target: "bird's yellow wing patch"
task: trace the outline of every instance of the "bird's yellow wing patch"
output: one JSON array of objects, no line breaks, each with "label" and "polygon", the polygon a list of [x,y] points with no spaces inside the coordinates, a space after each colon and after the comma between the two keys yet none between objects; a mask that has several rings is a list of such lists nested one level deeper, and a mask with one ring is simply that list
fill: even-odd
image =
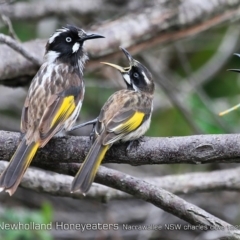
[{"label": "bird's yellow wing patch", "polygon": [[134,114],[125,121],[121,123],[111,130],[116,133],[116,134],[121,133],[126,131],[129,132],[133,131],[138,128],[141,124],[145,115],[143,112],[138,112],[137,110]]},{"label": "bird's yellow wing patch", "polygon": [[74,96],[67,96],[66,98],[65,96],[58,110],[55,114],[55,115],[52,120],[50,127],[51,128],[57,123],[61,122],[63,119],[67,119],[73,112],[74,111],[76,106],[75,107]]}]

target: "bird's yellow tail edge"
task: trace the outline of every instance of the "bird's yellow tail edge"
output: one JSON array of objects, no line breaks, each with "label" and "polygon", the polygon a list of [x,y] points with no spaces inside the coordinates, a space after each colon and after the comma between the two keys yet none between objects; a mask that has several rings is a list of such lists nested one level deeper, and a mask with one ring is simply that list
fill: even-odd
[{"label": "bird's yellow tail edge", "polygon": [[37,141],[37,143],[34,142],[29,145],[26,144],[26,140],[24,138],[21,143],[19,145],[16,151],[11,159],[9,164],[5,170],[1,175],[0,180],[0,186],[1,190],[5,190],[7,192],[11,195],[13,195],[17,188],[25,172],[30,164],[38,149],[40,145]]},{"label": "bird's yellow tail edge", "polygon": [[79,190],[84,194],[89,190],[93,182],[98,169],[106,153],[110,147],[110,145],[103,145],[100,143],[102,142],[97,139],[91,148],[85,160],[81,166],[74,179],[72,183],[71,192],[74,192]]},{"label": "bird's yellow tail edge", "polygon": [[92,177],[93,178],[94,178],[101,163],[106,154],[107,150],[108,152],[109,146],[107,145],[105,146],[103,146],[100,151],[97,159],[96,160],[95,164],[94,165],[91,173]]},{"label": "bird's yellow tail edge", "polygon": [[24,165],[24,173],[29,166],[39,147],[40,144],[38,143],[34,143],[33,146],[28,150],[30,150],[28,156],[27,154],[26,159]]}]

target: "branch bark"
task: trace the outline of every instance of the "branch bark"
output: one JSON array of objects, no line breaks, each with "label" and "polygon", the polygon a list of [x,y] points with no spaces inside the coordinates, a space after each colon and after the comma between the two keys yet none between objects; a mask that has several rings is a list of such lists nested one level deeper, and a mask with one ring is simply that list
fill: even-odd
[{"label": "branch bark", "polygon": [[[195,1],[187,0],[182,2],[179,7],[174,8],[168,7],[169,1],[164,4],[147,8],[143,12],[133,13],[119,18],[111,22],[104,22],[103,24],[93,27],[92,30],[99,32],[107,38],[98,43],[90,42],[86,45],[89,52],[94,56],[88,66],[90,70],[99,67],[99,57],[103,61],[107,61],[109,58],[122,56],[117,48],[121,45],[128,48],[132,54],[149,48],[157,44],[169,43],[170,41],[174,41],[197,34],[218,24],[226,22],[238,17],[240,12],[240,0],[232,1],[217,0],[209,2],[208,0]],[[36,65],[30,63],[20,55],[15,53],[12,49],[6,46],[0,46],[0,59],[4,59],[0,65],[0,80],[6,80],[29,76],[33,76],[36,71]],[[23,47],[27,49],[41,60],[43,55],[46,40],[23,43]]]},{"label": "branch bark", "polygon": [[[197,136],[165,138],[145,138],[145,141],[136,149],[132,149],[130,154],[124,153],[126,146],[122,144],[115,146],[106,159],[117,158],[113,161],[107,162],[117,162],[121,159],[128,158],[128,162],[139,160],[141,164],[157,163],[159,160],[157,156],[164,157],[166,162],[173,163],[174,159],[179,157],[176,162],[187,157],[186,162],[193,163],[196,158],[205,163],[213,160],[220,159],[226,161],[226,159],[237,159],[239,155],[239,147],[234,147],[239,140],[240,135],[201,135]],[[154,184],[139,179],[108,168],[101,167],[96,178],[97,182],[122,191],[149,202],[162,209],[194,225],[202,225],[207,230],[221,230],[231,237],[226,239],[239,239],[240,232],[231,225],[221,220],[192,204],[191,204]],[[40,150],[34,161],[35,165],[54,170],[58,169],[60,172],[74,175],[79,168],[79,164],[72,163],[78,154],[80,159],[85,155],[85,148],[88,149],[89,140],[85,137],[64,137],[53,139],[44,149]],[[1,159],[13,154],[11,150],[15,150],[19,135],[16,133],[0,131],[0,159]],[[59,179],[59,174],[51,174],[50,179],[46,172],[40,179],[49,179],[50,183],[49,186],[43,185],[47,189],[51,189],[51,183],[56,179],[55,192],[57,192],[58,188],[65,187],[66,192],[72,177],[64,176],[63,184],[58,185]],[[30,187],[34,189],[38,189],[42,183],[39,179],[37,172],[39,170],[34,170],[28,178],[30,181]],[[164,156],[159,156],[161,151]],[[199,175],[194,174],[199,180]],[[27,183],[22,182],[23,186]],[[173,150],[175,154],[171,155]],[[189,177],[193,179],[193,175]],[[29,188],[29,180],[27,185]],[[62,195],[60,190],[59,195]],[[65,156],[68,160],[66,162]],[[197,187],[202,190],[200,186]],[[107,198],[101,200],[107,200]]]},{"label": "branch bark", "polygon": [[72,0],[68,1],[60,0],[52,0],[50,1],[44,0],[40,2],[18,2],[14,4],[8,5],[2,5],[0,9],[0,15],[5,15],[14,20],[35,20],[40,19],[44,17],[54,16],[66,16],[72,14],[90,14],[100,9],[104,4],[103,0],[93,1],[81,1],[80,5],[78,0]]},{"label": "branch bark", "polygon": [[[202,209],[165,190],[158,187],[142,180],[122,173],[118,171],[105,168],[101,166],[101,169],[98,173],[96,180],[100,183],[114,188],[125,192],[143,200],[149,202],[158,207],[184,220],[189,223],[197,226],[201,226],[202,230],[213,230],[225,232],[226,238],[224,239],[239,239],[240,233],[235,227],[216,217],[208,213]],[[77,172],[79,168],[79,164],[73,164],[72,166],[73,172]],[[36,178],[31,176],[31,182],[32,186],[37,185]],[[56,188],[61,187],[56,182]],[[24,185],[24,180],[22,184]]]},{"label": "branch bark", "polygon": [[[1,73],[0,81],[3,80],[9,81],[17,79],[16,81],[21,82],[21,80],[26,78],[30,79],[34,76],[37,71],[39,67],[39,66],[30,61],[29,61],[22,55],[18,53],[14,50],[8,46],[4,45],[0,45],[0,58],[5,60],[0,62],[0,75]],[[47,41],[39,40],[33,40],[35,41],[30,41],[26,43],[21,44],[22,48],[26,50],[37,58],[39,62],[42,61],[44,53],[44,45]]]},{"label": "branch bark", "polygon": [[[240,134],[218,134],[216,135],[197,135],[182,137],[167,137],[163,138],[159,137],[144,137],[144,141],[140,143],[138,147],[133,146],[129,152],[125,151],[128,143],[116,144],[108,151],[104,160],[104,163],[114,163],[129,164],[135,166],[150,164],[174,164],[178,163],[199,164],[214,163],[212,162],[223,163],[236,163],[240,162]],[[90,147],[89,137],[83,137],[68,136],[64,137],[54,137],[44,148],[39,150],[34,159],[33,164],[40,167],[43,164],[54,163],[81,163],[84,159]],[[9,160],[16,149],[19,140],[20,134],[12,132],[0,131],[0,159]]]},{"label": "branch bark", "polygon": [[[118,190],[104,186],[108,184],[108,180],[104,177],[104,172],[110,175],[114,175],[115,171],[111,169],[101,166],[98,171],[96,179],[96,183],[104,183],[104,185],[100,185],[94,183],[85,198],[80,192],[70,193],[70,188],[73,178],[69,174],[74,176],[74,170],[68,170],[72,167],[68,164],[60,164],[56,165],[44,165],[44,169],[53,171],[46,171],[30,167],[25,174],[20,185],[25,188],[40,192],[47,193],[56,196],[69,197],[79,199],[87,198],[88,199],[98,199],[105,202],[114,199],[127,199],[133,196]],[[188,173],[176,175],[171,175],[160,177],[144,177],[140,179],[160,188],[162,188],[175,194],[189,194],[202,192],[225,191],[240,191],[240,168],[231,169],[208,172]],[[8,162],[4,161],[0,161],[0,174],[8,166]]]},{"label": "branch bark", "polygon": [[[236,239],[240,239],[240,232],[233,226],[221,220],[210,214],[198,207],[167,191],[156,186],[148,183],[137,178],[115,171],[112,174],[105,168],[101,175],[102,182],[99,178],[98,182],[105,184],[110,187],[123,191],[151,203],[156,206],[182,219],[191,224],[196,225],[200,225],[207,228],[204,230],[218,230],[226,232],[230,238]],[[77,173],[78,168],[74,169]]]}]

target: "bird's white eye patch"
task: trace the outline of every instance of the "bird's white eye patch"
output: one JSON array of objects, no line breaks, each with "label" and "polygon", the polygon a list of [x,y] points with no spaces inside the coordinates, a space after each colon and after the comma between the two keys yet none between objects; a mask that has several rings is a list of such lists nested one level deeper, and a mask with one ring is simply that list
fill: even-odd
[{"label": "bird's white eye patch", "polygon": [[73,45],[72,50],[73,54],[74,53],[78,51],[80,46],[81,45],[77,42]]},{"label": "bird's white eye patch", "polygon": [[123,74],[123,77],[128,84],[131,85],[131,80],[129,75],[127,74]]},{"label": "bird's white eye patch", "polygon": [[66,42],[68,42],[68,43],[72,41],[72,38],[70,37],[66,37]]},{"label": "bird's white eye patch", "polygon": [[48,40],[49,44],[50,44],[54,41],[56,37],[57,37],[62,33],[58,32],[56,32],[49,38],[49,42]]}]

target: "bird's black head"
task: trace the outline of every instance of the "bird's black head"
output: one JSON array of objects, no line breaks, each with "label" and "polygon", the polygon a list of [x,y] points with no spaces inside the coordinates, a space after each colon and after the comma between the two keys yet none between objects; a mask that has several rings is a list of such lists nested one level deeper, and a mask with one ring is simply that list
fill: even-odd
[{"label": "bird's black head", "polygon": [[121,67],[121,66],[109,63],[103,63],[115,68],[119,70],[123,77],[123,78],[127,85],[127,88],[132,90],[146,92],[152,94],[154,93],[155,86],[153,80],[152,75],[146,67],[138,61],[133,58],[127,50],[121,47],[120,47],[129,61],[130,66],[128,67]]},{"label": "bird's black head", "polygon": [[77,65],[79,61],[84,63],[87,58],[87,56],[83,50],[83,45],[84,41],[97,38],[103,38],[103,36],[96,34],[88,34],[83,30],[77,27],[71,25],[67,25],[67,26],[57,30],[56,31],[49,39],[46,45],[46,57],[47,61],[51,62],[55,62],[57,60],[64,62],[69,63],[73,65]]}]

